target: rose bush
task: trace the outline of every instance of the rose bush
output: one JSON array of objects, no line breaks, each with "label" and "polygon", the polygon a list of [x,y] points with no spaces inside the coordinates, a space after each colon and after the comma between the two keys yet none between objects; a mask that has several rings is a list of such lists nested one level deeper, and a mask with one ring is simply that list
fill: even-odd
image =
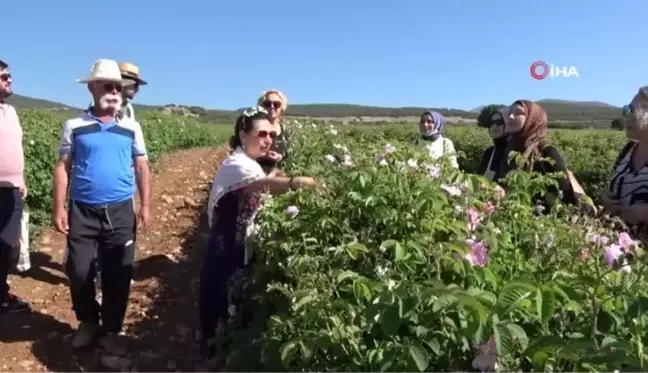
[{"label": "rose bush", "polygon": [[287,173],[314,175],[319,186],[267,199],[260,215],[257,258],[247,300],[249,313],[246,328],[229,330],[230,348],[227,358],[228,370],[265,371],[583,371],[644,370],[648,300],[644,248],[606,219],[581,216],[575,208],[559,205],[550,212],[540,213],[531,199],[555,178],[521,173],[510,174],[506,191],[480,177],[454,170],[443,160],[436,162],[405,141],[356,132],[349,134],[318,128],[293,129],[293,143]]},{"label": "rose bush", "polygon": [[[566,163],[583,185],[588,194],[597,199],[605,189],[609,180],[612,164],[627,141],[624,132],[611,130],[565,129],[549,129],[548,141],[559,149]],[[485,149],[493,144],[485,129],[474,126],[458,126],[448,125],[444,135],[452,139],[456,148],[460,155],[458,160],[461,168],[469,172],[474,172],[478,167]],[[383,141],[388,138],[390,142],[397,140],[409,142],[417,132],[417,124],[386,125],[373,125],[349,126],[345,127],[345,136],[359,137],[364,138],[371,137],[376,141]]]}]

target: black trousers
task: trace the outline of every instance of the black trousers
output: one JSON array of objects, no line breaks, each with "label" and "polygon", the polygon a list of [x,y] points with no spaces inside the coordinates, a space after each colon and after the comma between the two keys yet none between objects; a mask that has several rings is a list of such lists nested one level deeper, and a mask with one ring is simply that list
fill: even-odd
[{"label": "black trousers", "polygon": [[[101,323],[103,331],[116,333],[121,331],[126,311],[132,278],[136,235],[136,218],[132,199],[123,202],[102,206],[89,205],[76,201],[71,201],[69,212],[69,231],[67,239],[67,250],[65,269],[69,279],[72,302],[77,319],[81,321]],[[97,258],[101,273],[102,303],[100,306],[96,300],[95,282]]]},{"label": "black trousers", "polygon": [[23,210],[23,201],[19,189],[10,187],[0,187],[0,303],[6,301],[9,293],[9,287],[7,283],[8,274],[11,264],[11,254],[20,237],[21,225],[21,218]]}]

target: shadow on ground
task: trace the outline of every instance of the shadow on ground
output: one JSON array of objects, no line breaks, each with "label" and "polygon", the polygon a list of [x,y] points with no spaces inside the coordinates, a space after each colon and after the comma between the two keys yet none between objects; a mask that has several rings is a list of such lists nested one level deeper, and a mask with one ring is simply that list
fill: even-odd
[{"label": "shadow on ground", "polygon": [[[28,277],[40,282],[48,283],[54,285],[67,284],[68,281],[61,264],[54,262],[52,256],[44,252],[32,251],[30,255],[31,268],[25,272],[21,272],[13,271],[13,273],[24,278]],[[60,276],[51,272],[52,271],[60,272]]]},{"label": "shadow on ground", "polygon": [[[202,208],[196,213],[195,221],[200,223],[193,229],[186,230],[181,237],[184,241],[181,256],[176,263],[164,255],[154,255],[134,263],[134,280],[139,281],[153,277],[158,278],[158,286],[152,289],[147,296],[153,299],[143,320],[130,325],[125,339],[131,364],[128,370],[147,371],[193,371],[199,363],[198,354],[199,350],[194,338],[197,321],[197,299],[196,295],[201,257],[206,238],[207,220]],[[67,324],[58,322],[52,317],[33,312],[26,317],[21,325],[32,325],[26,329],[12,322],[8,331],[0,323],[0,341],[33,340],[32,353],[50,371],[105,371],[108,369],[100,364],[98,353],[91,346],[85,351],[74,351],[70,346],[72,328]],[[46,331],[51,335],[44,336],[42,331]],[[129,307],[134,304],[132,297]]]}]

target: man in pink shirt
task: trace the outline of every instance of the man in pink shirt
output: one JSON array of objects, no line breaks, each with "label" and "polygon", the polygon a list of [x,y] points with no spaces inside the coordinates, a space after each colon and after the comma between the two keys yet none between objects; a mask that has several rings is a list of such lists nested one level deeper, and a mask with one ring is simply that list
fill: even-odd
[{"label": "man in pink shirt", "polygon": [[12,78],[6,63],[0,60],[0,314],[28,311],[31,306],[17,296],[10,294],[7,279],[10,266],[12,248],[19,239],[21,231],[21,218],[23,210],[23,200],[27,192],[24,180],[24,159],[22,143],[22,131],[16,111],[12,106],[5,103],[5,99],[12,94]]}]

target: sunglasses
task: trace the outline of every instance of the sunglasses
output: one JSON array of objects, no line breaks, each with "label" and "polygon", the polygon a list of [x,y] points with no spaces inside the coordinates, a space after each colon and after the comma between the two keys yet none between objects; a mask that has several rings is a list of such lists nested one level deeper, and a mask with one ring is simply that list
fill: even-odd
[{"label": "sunglasses", "polygon": [[8,74],[4,74],[0,75],[0,80],[5,82],[11,79],[12,79],[12,75],[7,73]]},{"label": "sunglasses", "polygon": [[270,108],[271,107],[275,109],[275,110],[280,108],[282,105],[283,104],[279,101],[273,101],[267,100],[262,103],[262,106],[266,108]]},{"label": "sunglasses", "polygon": [[505,121],[502,119],[492,120],[492,125],[494,126],[496,125],[501,126],[505,125]]},{"label": "sunglasses", "polygon": [[277,132],[275,131],[271,131],[261,130],[255,135],[260,138],[264,138],[264,139],[270,136],[270,138],[274,140],[275,139],[277,138]]},{"label": "sunglasses", "polygon": [[121,92],[122,90],[122,86],[118,84],[112,83],[107,83],[103,85],[106,92],[111,92],[114,90],[118,91],[116,92]]}]

